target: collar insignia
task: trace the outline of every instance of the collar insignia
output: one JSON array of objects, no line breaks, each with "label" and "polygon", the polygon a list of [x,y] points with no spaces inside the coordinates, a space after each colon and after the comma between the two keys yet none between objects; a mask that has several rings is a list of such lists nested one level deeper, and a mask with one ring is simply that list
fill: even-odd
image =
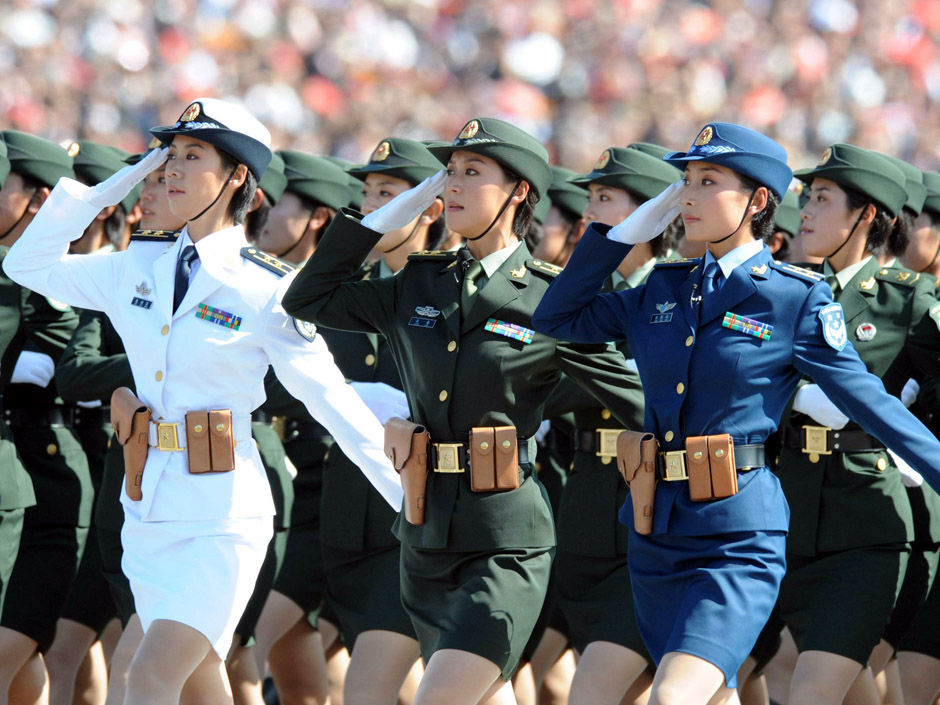
[{"label": "collar insignia", "polygon": [[765,274],[767,268],[767,264],[757,266],[751,266],[751,270],[754,274],[761,275]]},{"label": "collar insignia", "polygon": [[866,280],[859,283],[859,287],[864,290],[870,290],[875,286],[876,281],[874,277],[870,277],[870,278]]},{"label": "collar insignia", "polygon": [[526,273],[526,268],[524,264],[517,269],[510,270],[510,274],[513,278],[520,279],[524,277]]}]

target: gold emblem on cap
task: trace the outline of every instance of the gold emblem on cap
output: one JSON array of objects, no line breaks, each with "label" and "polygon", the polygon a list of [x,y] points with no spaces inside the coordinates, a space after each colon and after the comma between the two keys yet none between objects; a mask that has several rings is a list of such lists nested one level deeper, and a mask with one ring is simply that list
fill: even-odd
[{"label": "gold emblem on cap", "polygon": [[793,192],[798,196],[802,194],[805,188],[804,183],[800,181],[795,181],[792,185],[790,189]]},{"label": "gold emblem on cap", "polygon": [[600,156],[594,166],[594,170],[597,171],[604,169],[610,161],[611,157],[610,149],[606,149]]},{"label": "gold emblem on cap", "polygon": [[69,157],[73,158],[79,154],[81,150],[81,146],[79,142],[73,141],[69,146],[67,152]]},{"label": "gold emblem on cap", "polygon": [[201,107],[199,103],[195,102],[190,105],[183,113],[180,118],[180,122],[189,122],[195,120],[200,115]]},{"label": "gold emblem on cap", "polygon": [[153,137],[148,144],[147,149],[150,150],[158,148],[162,145],[161,141],[157,137]]},{"label": "gold emblem on cap", "polygon": [[372,155],[371,160],[373,162],[381,162],[386,160],[390,154],[390,145],[388,141],[383,141],[377,146]]},{"label": "gold emblem on cap", "polygon": [[832,147],[828,147],[824,152],[817,166],[821,166],[826,164],[832,158],[833,152]]},{"label": "gold emblem on cap", "polygon": [[695,141],[694,146],[703,146],[708,144],[712,139],[714,135],[714,131],[711,125],[704,127],[698,136]]},{"label": "gold emblem on cap", "polygon": [[458,140],[465,140],[473,138],[480,131],[480,124],[478,120],[474,119],[466,124],[458,136]]}]

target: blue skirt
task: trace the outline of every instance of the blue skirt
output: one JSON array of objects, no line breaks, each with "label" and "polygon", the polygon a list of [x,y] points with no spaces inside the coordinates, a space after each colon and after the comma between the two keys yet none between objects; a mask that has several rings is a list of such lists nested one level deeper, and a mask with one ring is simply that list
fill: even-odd
[{"label": "blue skirt", "polygon": [[658,664],[667,652],[689,653],[711,663],[721,670],[728,688],[736,687],[736,674],[753,647],[775,604],[785,569],[786,531],[751,531],[709,536],[640,535],[631,529],[629,544],[629,567],[639,630],[653,659]]}]

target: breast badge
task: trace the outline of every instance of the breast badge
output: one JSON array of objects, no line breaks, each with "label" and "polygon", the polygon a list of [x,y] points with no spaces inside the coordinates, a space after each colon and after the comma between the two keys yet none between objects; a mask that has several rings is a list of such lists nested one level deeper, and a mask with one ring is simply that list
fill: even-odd
[{"label": "breast badge", "polygon": [[875,336],[877,332],[877,329],[875,325],[869,322],[866,322],[859,325],[855,331],[856,337],[859,341],[866,342],[872,340]]},{"label": "breast badge", "polygon": [[663,323],[667,323],[672,321],[674,315],[671,311],[676,306],[676,302],[667,302],[660,304],[656,304],[657,313],[652,315],[650,319],[650,324]]}]

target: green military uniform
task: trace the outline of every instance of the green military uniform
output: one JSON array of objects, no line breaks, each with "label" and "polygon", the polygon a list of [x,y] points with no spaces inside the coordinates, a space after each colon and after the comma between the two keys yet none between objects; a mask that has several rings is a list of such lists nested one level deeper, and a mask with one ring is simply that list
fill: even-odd
[{"label": "green military uniform", "polygon": [[[1,364],[4,407],[4,414],[23,465],[32,478],[37,504],[26,511],[16,564],[10,579],[0,624],[33,638],[43,652],[51,645],[58,619],[80,559],[91,518],[93,487],[85,455],[79,443],[66,424],[68,413],[58,402],[54,385],[9,384],[10,376],[17,360],[24,350],[47,354],[55,361],[60,357],[78,320],[77,314],[64,304],[21,289],[22,309],[32,308],[38,311],[44,327],[14,339],[6,350]],[[13,172],[49,188],[62,176],[73,176],[71,158],[63,147],[43,139],[8,129],[3,134]]]},{"label": "green military uniform", "polygon": [[[462,254],[451,252],[416,253],[396,276],[355,282],[348,281],[380,237],[360,224],[357,214],[345,211],[333,221],[316,253],[282,299],[285,311],[323,326],[383,334],[387,338],[400,370],[414,420],[428,428],[433,443],[466,443],[471,427],[514,425],[519,440],[520,488],[505,492],[472,492],[467,472],[430,472],[427,480],[425,524],[416,527],[399,516],[394,528],[402,544],[402,600],[413,622],[426,660],[439,649],[452,648],[475,653],[499,665],[506,680],[512,674],[538,617],[547,587],[555,531],[544,489],[531,474],[535,442],[529,443],[540,422],[545,402],[563,372],[592,389],[615,412],[627,406],[622,389],[628,374],[621,354],[604,346],[567,344],[530,331],[531,315],[558,269],[534,260],[523,243],[501,254],[505,258],[478,292],[468,310],[461,310],[461,287],[454,278]],[[544,148],[524,132],[498,120],[483,118],[470,121],[453,144],[430,147],[443,162],[454,149],[480,152],[518,173],[539,196],[547,190],[551,177]],[[446,470],[449,466],[432,445],[428,466]]]},{"label": "green military uniform", "polygon": [[[904,570],[913,533],[911,508],[898,470],[882,445],[851,422],[839,430],[820,430],[820,424],[809,416],[793,412],[785,415],[781,427],[782,444],[778,472],[791,512],[788,546],[788,571],[781,588],[779,608],[801,651],[811,649],[840,654],[864,664],[888,622]],[[873,256],[840,286],[826,263],[819,268],[835,286],[834,299],[842,306],[849,338],[870,371],[882,379],[888,392],[897,396],[908,379],[937,373],[940,330],[927,314],[934,302],[932,281],[908,270],[881,267]],[[906,199],[903,174],[879,155],[848,145],[834,145],[815,169],[796,173],[807,184],[817,176],[857,190],[893,215],[899,211]]]}]

